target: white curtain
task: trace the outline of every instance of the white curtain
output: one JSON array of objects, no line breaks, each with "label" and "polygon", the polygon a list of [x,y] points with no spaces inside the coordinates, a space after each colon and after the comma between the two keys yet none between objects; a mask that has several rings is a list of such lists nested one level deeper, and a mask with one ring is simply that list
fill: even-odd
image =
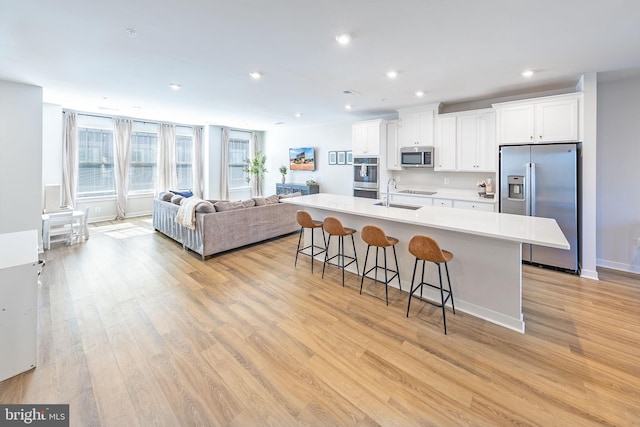
[{"label": "white curtain", "polygon": [[220,195],[221,199],[225,200],[229,200],[229,176],[228,178],[229,170],[229,129],[223,127],[222,131],[221,154],[220,183]]},{"label": "white curtain", "polygon": [[129,188],[129,169],[130,151],[132,128],[132,119],[114,118],[114,137],[115,155],[114,159],[115,173],[115,182],[117,198],[117,214],[116,219],[124,219],[126,214],[127,196]]},{"label": "white curtain", "polygon": [[158,175],[156,193],[175,189],[177,184],[176,154],[175,131],[175,125],[167,124],[159,124],[158,146],[159,144],[157,167],[158,165]]},{"label": "white curtain", "polygon": [[193,126],[193,164],[192,168],[193,178],[193,191],[195,196],[199,198],[203,198],[204,183],[203,172],[203,127],[197,126]]},{"label": "white curtain", "polygon": [[[251,194],[254,194],[258,196],[262,196],[262,185],[261,181],[263,181],[258,177],[252,177],[250,182],[251,188]],[[255,158],[257,151],[258,151],[257,146],[257,134],[254,132],[252,132],[250,138],[250,153],[251,159]]]},{"label": "white curtain", "polygon": [[77,119],[75,112],[64,111],[64,135],[63,158],[63,204],[70,206],[75,207],[75,203],[78,181],[78,142]]}]

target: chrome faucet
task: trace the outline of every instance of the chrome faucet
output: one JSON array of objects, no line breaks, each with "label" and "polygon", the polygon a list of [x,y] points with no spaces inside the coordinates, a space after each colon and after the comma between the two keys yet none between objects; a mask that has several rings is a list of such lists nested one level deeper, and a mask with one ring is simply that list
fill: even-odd
[{"label": "chrome faucet", "polygon": [[390,186],[391,182],[393,182],[394,189],[397,189],[397,184],[395,178],[392,177],[388,179],[387,185],[386,198],[386,202],[385,206],[388,207],[389,207],[390,201],[390,194],[389,196]]}]

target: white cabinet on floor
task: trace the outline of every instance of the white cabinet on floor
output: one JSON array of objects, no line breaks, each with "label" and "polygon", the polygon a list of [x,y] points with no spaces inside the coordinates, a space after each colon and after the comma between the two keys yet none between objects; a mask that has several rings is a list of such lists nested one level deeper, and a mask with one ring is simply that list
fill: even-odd
[{"label": "white cabinet on floor", "polygon": [[402,170],[400,162],[399,133],[399,125],[398,120],[389,120],[386,125],[387,130],[386,153],[386,166],[387,170]]},{"label": "white cabinet on floor", "polygon": [[512,102],[493,104],[497,117],[498,144],[506,144],[565,142],[579,142],[580,134],[579,108],[582,94],[578,93],[559,95]]},{"label": "white cabinet on floor", "polygon": [[386,122],[383,120],[371,120],[367,121],[357,122],[352,125],[352,153],[355,157],[357,155],[372,156],[380,156],[381,148],[386,146]]},{"label": "white cabinet on floor", "polygon": [[38,261],[37,254],[38,244],[37,230],[0,234],[0,382],[35,367],[36,363],[37,319],[37,271]]},{"label": "white cabinet on floor", "polygon": [[435,118],[438,112],[440,104],[432,104],[428,105],[407,109],[398,110],[400,123],[400,147],[426,146],[434,146],[434,130]]}]

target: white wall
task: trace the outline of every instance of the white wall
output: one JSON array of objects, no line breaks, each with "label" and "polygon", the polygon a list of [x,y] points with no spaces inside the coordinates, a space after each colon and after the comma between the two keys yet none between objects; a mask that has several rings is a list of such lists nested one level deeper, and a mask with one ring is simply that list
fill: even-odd
[{"label": "white wall", "polygon": [[328,151],[342,151],[351,150],[351,122],[347,123],[318,126],[289,128],[284,125],[275,130],[265,132],[264,147],[266,158],[266,165],[268,172],[265,176],[265,183],[262,194],[268,195],[275,194],[276,184],[281,182],[281,176],[278,170],[281,165],[289,166],[289,148],[304,147],[315,147],[316,171],[289,171],[286,177],[286,182],[303,184],[309,179],[313,179],[320,185],[320,192],[347,195],[352,195],[353,165],[328,165]]},{"label": "white wall", "polygon": [[19,83],[0,81],[0,181],[4,188],[3,209],[0,209],[0,234],[37,229],[40,236],[41,224],[42,170],[42,131],[43,113],[42,88]]},{"label": "white wall", "polygon": [[640,233],[640,76],[623,80],[598,83],[598,123],[597,136],[598,140],[597,163],[597,262],[599,266],[640,273],[640,250],[637,245]]}]

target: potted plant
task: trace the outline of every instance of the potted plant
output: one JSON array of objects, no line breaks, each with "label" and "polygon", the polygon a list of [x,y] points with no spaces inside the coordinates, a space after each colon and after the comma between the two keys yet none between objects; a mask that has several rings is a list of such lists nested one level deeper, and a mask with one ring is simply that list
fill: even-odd
[{"label": "potted plant", "polygon": [[279,168],[279,172],[281,173],[282,177],[282,184],[285,184],[286,179],[286,175],[288,171],[287,167],[285,165],[281,165]]},{"label": "potted plant", "polygon": [[265,166],[266,158],[264,154],[260,151],[257,151],[253,159],[245,159],[244,163],[243,171],[247,174],[246,179],[249,184],[252,178],[255,180],[255,189],[258,196],[262,196],[262,181],[264,174],[267,170]]}]

